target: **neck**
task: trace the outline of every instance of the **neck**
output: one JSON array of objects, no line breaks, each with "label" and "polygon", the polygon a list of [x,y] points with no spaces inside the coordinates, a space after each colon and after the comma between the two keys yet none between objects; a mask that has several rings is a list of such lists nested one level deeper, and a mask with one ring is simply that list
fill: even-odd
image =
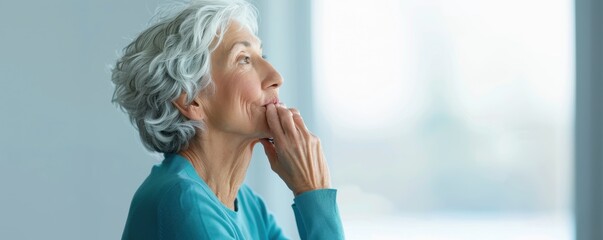
[{"label": "neck", "polygon": [[207,128],[200,137],[195,137],[187,149],[178,153],[191,162],[197,173],[207,184],[222,203],[229,208],[233,210],[235,209],[234,203],[239,189],[245,178],[246,172],[252,155],[253,147],[258,141],[257,139],[251,139],[220,132],[212,132]]}]

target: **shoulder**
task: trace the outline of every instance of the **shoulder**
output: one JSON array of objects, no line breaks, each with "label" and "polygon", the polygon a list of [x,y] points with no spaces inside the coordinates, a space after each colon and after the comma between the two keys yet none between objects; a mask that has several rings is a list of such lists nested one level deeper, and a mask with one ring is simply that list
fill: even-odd
[{"label": "shoulder", "polygon": [[211,209],[215,208],[215,204],[207,190],[200,181],[192,176],[186,166],[178,166],[178,162],[165,162],[154,168],[150,175],[141,186],[135,197],[138,201],[144,205],[156,209],[159,219],[172,218],[178,218],[183,216],[183,214],[199,214],[202,212],[208,213]]},{"label": "shoulder", "polygon": [[[191,180],[179,178],[169,179],[164,186],[161,192],[161,203],[169,203],[172,201],[180,200],[184,200],[184,198],[188,198],[194,201],[203,200],[208,198],[202,186],[196,182]],[[186,203],[185,201],[181,203]]]},{"label": "shoulder", "polygon": [[181,239],[209,239],[213,236],[235,236],[234,227],[226,214],[219,204],[216,204],[212,198],[207,193],[205,189],[196,182],[188,180],[181,180],[171,185],[164,193],[159,203],[159,217],[160,235],[170,239],[174,238]]},{"label": "shoulder", "polygon": [[183,208],[197,207],[201,203],[207,203],[211,202],[209,194],[194,172],[194,169],[184,160],[176,156],[167,157],[160,165],[156,165],[139,189],[141,193],[139,197],[148,200],[152,199],[161,210],[168,211]]},{"label": "shoulder", "polygon": [[[209,239],[213,236],[233,236],[232,225],[228,222],[223,213],[211,199],[199,183],[182,175],[174,174],[164,174],[161,170],[156,168],[137,191],[131,204],[124,236],[148,236],[144,234],[158,235],[160,239]],[[153,239],[147,237],[140,238]]]},{"label": "shoulder", "polygon": [[189,177],[186,173],[186,171],[172,171],[164,165],[155,165],[150,174],[140,186],[134,196],[134,205],[138,205],[155,206],[159,207],[164,204],[169,204],[180,199],[185,200],[184,196],[192,197],[196,201],[204,198],[208,194],[205,194],[201,185]]}]

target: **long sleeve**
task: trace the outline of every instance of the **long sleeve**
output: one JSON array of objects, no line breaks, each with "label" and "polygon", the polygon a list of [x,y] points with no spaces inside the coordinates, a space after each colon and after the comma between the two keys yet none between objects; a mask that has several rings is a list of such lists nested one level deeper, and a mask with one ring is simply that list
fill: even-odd
[{"label": "long sleeve", "polygon": [[294,198],[294,203],[292,206],[295,216],[299,234],[301,239],[330,239],[345,239],[343,229],[336,201],[336,189],[320,189],[303,193]]}]

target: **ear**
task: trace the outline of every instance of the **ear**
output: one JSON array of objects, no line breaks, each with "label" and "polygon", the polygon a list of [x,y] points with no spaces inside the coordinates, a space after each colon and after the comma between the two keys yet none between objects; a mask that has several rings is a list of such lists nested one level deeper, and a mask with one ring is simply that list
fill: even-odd
[{"label": "ear", "polygon": [[182,93],[176,100],[172,101],[172,104],[178,109],[180,113],[186,117],[191,120],[200,121],[205,117],[203,109],[200,103],[200,99],[196,98],[189,104],[186,103],[187,98],[187,94],[186,93]]}]

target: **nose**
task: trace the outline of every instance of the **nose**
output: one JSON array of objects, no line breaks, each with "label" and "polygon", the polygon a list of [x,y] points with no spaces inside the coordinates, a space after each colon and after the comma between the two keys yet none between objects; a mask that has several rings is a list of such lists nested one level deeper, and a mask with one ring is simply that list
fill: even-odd
[{"label": "nose", "polygon": [[273,88],[277,89],[282,85],[284,81],[281,75],[280,74],[268,61],[264,60],[265,66],[265,75],[263,79],[262,85],[263,89]]}]

